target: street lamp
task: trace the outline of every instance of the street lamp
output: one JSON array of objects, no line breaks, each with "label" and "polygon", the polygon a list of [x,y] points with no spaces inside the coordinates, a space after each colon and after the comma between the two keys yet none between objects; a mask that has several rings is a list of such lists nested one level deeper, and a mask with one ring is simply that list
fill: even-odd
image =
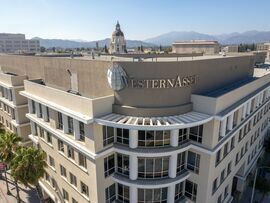
[{"label": "street lamp", "polygon": [[253,184],[252,192],[251,201],[249,202],[253,203],[254,194],[255,190],[255,187],[257,175],[258,169],[264,168],[269,169],[270,169],[270,167],[264,166],[260,167],[257,167],[255,172],[255,176]]}]

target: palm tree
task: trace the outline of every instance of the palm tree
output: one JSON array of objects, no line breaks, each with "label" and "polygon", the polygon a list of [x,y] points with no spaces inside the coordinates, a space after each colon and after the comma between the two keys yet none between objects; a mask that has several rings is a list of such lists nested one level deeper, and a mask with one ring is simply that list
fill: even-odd
[{"label": "palm tree", "polygon": [[21,138],[16,135],[16,134],[8,132],[5,133],[1,133],[0,136],[0,157],[2,161],[6,164],[5,177],[7,189],[7,193],[8,195],[11,194],[9,190],[8,181],[6,175],[6,171],[15,155],[15,151],[18,149]]},{"label": "palm tree", "polygon": [[[40,178],[44,176],[45,172],[45,168],[47,165],[45,160],[46,156],[45,152],[41,150],[34,147],[21,147],[21,148],[17,150],[16,155],[12,161],[11,164],[11,174],[15,180],[17,182],[15,183],[20,182],[26,186],[30,186],[31,185],[35,186],[37,191],[40,191],[38,182]],[[39,194],[40,198],[43,199],[41,194]]]}]

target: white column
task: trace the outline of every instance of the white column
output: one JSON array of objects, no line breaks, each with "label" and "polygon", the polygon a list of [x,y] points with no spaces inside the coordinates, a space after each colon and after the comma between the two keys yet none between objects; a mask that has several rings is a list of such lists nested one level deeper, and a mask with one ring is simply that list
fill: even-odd
[{"label": "white column", "polygon": [[35,123],[31,121],[30,120],[31,130],[31,134],[33,135],[37,135],[37,132],[35,127]]},{"label": "white column", "polygon": [[36,114],[39,119],[41,114],[40,113],[40,110],[41,112],[40,106],[38,102],[35,102]]},{"label": "white column", "polygon": [[138,202],[138,198],[137,189],[135,186],[131,186],[129,187],[130,199],[130,203],[137,203]]},{"label": "white column", "polygon": [[247,108],[247,104],[244,104],[242,110],[242,118],[243,120],[246,116]]},{"label": "white column", "polygon": [[170,145],[174,147],[177,147],[178,145],[179,130],[177,129],[173,129],[175,130],[171,130],[170,133]]},{"label": "white column", "polygon": [[174,202],[175,194],[175,186],[176,185],[172,184],[170,185],[169,185],[168,189],[167,198],[167,202],[169,203],[173,203]]},{"label": "white column", "polygon": [[11,101],[12,100],[11,89],[7,89],[8,96],[8,100]]},{"label": "white column", "polygon": [[224,137],[226,134],[226,129],[227,121],[227,117],[225,117],[221,122],[220,127],[221,137]]},{"label": "white column", "polygon": [[46,106],[42,105],[42,110],[44,122],[45,120],[47,122],[49,118],[48,119],[47,109],[46,111]]},{"label": "white column", "polygon": [[232,130],[233,126],[233,118],[234,114],[232,113],[233,114],[229,115],[228,119],[228,123],[227,128],[228,130]]},{"label": "white column", "polygon": [[129,158],[129,167],[130,173],[129,177],[131,180],[135,180],[137,179],[138,171],[138,163],[137,156],[135,155],[130,155]]},{"label": "white column", "polygon": [[132,148],[137,148],[138,144],[138,130],[130,129],[129,132],[129,147]]},{"label": "white column", "polygon": [[7,88],[4,88],[4,96],[7,100],[8,98]]},{"label": "white column", "polygon": [[255,98],[256,106],[257,107],[258,107],[260,102],[260,95],[259,95]]},{"label": "white column", "polygon": [[177,154],[172,154],[169,159],[169,177],[171,178],[175,178],[176,176],[177,160]]},{"label": "white column", "polygon": [[247,105],[247,115],[249,115],[251,111],[251,101],[249,101]]},{"label": "white column", "polygon": [[79,121],[75,119],[73,119],[73,123],[74,133],[75,140],[79,140],[80,138],[80,132]]},{"label": "white column", "polygon": [[63,125],[63,129],[64,133],[68,133],[68,119],[67,115],[63,114],[62,115]]},{"label": "white column", "polygon": [[260,104],[264,103],[263,102],[263,97],[264,93],[263,91],[260,95]]},{"label": "white column", "polygon": [[29,113],[33,113],[32,100],[30,99],[28,99],[28,109]]}]

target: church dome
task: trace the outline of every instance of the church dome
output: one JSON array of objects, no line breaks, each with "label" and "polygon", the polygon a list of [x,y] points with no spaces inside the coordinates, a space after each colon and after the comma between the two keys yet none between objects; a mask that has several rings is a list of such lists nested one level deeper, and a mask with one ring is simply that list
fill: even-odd
[{"label": "church dome", "polygon": [[123,36],[124,38],[124,34],[121,30],[119,22],[117,20],[116,28],[114,32],[113,31],[112,36]]}]

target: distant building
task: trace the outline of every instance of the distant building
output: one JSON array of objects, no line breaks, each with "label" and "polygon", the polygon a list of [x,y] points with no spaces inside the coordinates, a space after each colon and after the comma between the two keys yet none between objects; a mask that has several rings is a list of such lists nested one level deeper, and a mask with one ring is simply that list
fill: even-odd
[{"label": "distant building", "polygon": [[172,45],[172,52],[181,54],[184,53],[201,53],[209,55],[213,54],[217,54],[219,51],[219,43],[216,41],[198,40],[191,40],[193,41],[188,41],[174,42]]},{"label": "distant building", "polygon": [[238,52],[238,45],[227,45],[229,46],[225,46],[223,49],[223,51],[229,53]]},{"label": "distant building", "polygon": [[31,40],[25,39],[25,35],[23,34],[16,34],[4,33],[0,33],[0,53],[6,53],[25,52],[38,52],[40,49],[40,44],[39,40]]},{"label": "distant building", "polygon": [[266,60],[270,61],[270,42],[266,43],[263,43],[257,44],[257,51],[267,51],[267,55]]},{"label": "distant building", "polygon": [[119,22],[117,20],[116,28],[114,32],[112,33],[112,37],[110,45],[110,49],[109,49],[111,54],[115,54],[113,53],[119,54],[128,52],[126,50],[126,43],[125,39],[124,34],[121,30]]}]

